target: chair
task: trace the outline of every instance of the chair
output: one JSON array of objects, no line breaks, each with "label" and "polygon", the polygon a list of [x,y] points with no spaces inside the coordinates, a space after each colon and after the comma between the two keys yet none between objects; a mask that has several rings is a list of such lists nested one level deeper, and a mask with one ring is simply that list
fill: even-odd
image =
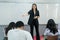
[{"label": "chair", "polygon": [[58,40],[58,36],[47,36],[47,40]]}]

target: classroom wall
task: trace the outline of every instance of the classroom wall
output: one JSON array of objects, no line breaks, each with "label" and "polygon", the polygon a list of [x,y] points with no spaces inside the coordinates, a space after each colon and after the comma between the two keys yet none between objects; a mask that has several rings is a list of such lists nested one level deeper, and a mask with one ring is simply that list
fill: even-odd
[{"label": "classroom wall", "polygon": [[39,24],[46,24],[49,18],[50,19],[54,19],[56,23],[60,23],[59,20],[60,22],[60,10],[59,12],[60,8],[60,2],[59,4],[60,1],[58,0],[59,1],[55,0],[49,0],[51,1],[45,0],[37,0],[39,1],[35,0],[0,0],[0,25],[6,25],[10,23],[8,22],[14,21],[14,22],[22,20],[20,21],[22,21],[26,24],[27,24],[29,16],[22,17],[22,16],[24,13],[28,13],[29,9],[30,10],[33,3],[36,3],[39,11],[40,13]]}]

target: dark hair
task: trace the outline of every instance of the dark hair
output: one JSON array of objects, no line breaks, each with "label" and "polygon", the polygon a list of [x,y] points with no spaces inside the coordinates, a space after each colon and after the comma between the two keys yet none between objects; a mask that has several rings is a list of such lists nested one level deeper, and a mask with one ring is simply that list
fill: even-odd
[{"label": "dark hair", "polygon": [[51,32],[54,34],[59,31],[57,30],[56,25],[53,19],[49,19],[47,24],[46,29],[47,27],[50,31]]},{"label": "dark hair", "polygon": [[37,5],[34,3],[32,5],[32,12],[33,10],[33,5],[35,5],[36,7],[36,12],[37,10]]},{"label": "dark hair", "polygon": [[9,24],[7,28],[5,28],[5,33],[7,36],[7,34],[10,29],[14,29],[15,28],[15,24],[16,23],[13,22],[9,23]]},{"label": "dark hair", "polygon": [[16,28],[24,26],[24,23],[22,21],[18,21],[17,23],[16,21]]}]

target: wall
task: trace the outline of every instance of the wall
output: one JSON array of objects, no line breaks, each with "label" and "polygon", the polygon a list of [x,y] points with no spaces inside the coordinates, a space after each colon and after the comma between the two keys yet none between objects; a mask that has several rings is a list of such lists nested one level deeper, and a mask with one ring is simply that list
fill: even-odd
[{"label": "wall", "polygon": [[[22,3],[0,3],[0,24],[3,25],[1,24],[5,25],[12,21],[16,22],[17,21],[21,20],[26,24],[27,24],[28,18],[29,16],[22,17],[22,16],[24,13],[28,13],[28,12],[31,8],[31,4],[33,3],[29,4],[31,3],[26,4]],[[40,13],[39,23],[42,24],[46,24],[48,19],[52,18],[53,19],[56,21],[57,24],[60,19],[59,18],[60,14],[59,16],[60,13],[59,8],[60,10],[59,6],[57,6],[59,7],[55,6],[59,4],[38,4],[37,2],[38,9]],[[59,23],[60,23],[60,22],[59,21]]]}]

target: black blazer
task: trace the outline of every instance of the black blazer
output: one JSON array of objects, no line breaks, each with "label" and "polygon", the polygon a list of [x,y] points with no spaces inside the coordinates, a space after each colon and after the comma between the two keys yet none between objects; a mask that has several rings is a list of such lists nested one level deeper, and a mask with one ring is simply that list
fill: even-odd
[{"label": "black blazer", "polygon": [[[39,11],[37,10],[35,15],[34,14],[34,13],[31,9],[28,13],[30,16],[28,22],[29,25],[31,25],[34,18],[34,16],[38,16],[39,16]],[[37,19],[36,19],[37,21],[39,20]]]}]

